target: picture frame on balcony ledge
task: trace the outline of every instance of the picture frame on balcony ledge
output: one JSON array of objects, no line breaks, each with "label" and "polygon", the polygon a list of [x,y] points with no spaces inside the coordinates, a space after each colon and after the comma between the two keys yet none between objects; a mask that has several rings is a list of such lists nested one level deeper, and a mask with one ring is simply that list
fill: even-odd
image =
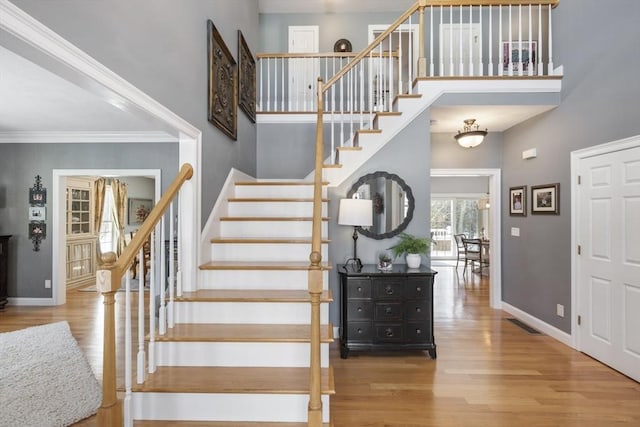
[{"label": "picture frame on balcony ledge", "polygon": [[243,35],[241,30],[238,30],[238,59],[239,81],[239,89],[238,96],[240,109],[245,113],[250,120],[254,123],[256,122],[256,64],[253,56]]},{"label": "picture frame on balcony ledge", "polygon": [[237,64],[220,34],[211,20],[207,20],[208,34],[208,120],[235,141],[237,137],[238,82]]},{"label": "picture frame on balcony ledge", "polygon": [[[531,41],[531,42],[523,40],[520,48],[520,43],[517,39],[510,42],[506,41],[502,41],[502,49],[503,71],[505,75],[509,74],[510,59],[514,76],[519,73],[520,65],[520,51],[522,51],[522,66],[524,74],[528,74],[528,66],[533,66],[533,74],[537,75],[536,67],[537,55],[537,41]],[[532,51],[530,53],[530,46]]]}]

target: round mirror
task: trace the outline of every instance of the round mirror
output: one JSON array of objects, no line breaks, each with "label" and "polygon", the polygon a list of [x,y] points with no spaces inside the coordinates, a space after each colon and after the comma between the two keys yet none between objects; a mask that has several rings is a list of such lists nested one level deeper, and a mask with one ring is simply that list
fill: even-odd
[{"label": "round mirror", "polygon": [[365,236],[380,240],[392,237],[401,232],[407,227],[412,218],[414,209],[414,199],[411,189],[401,178],[394,174],[380,171],[362,176],[352,187],[347,194],[348,199],[357,194],[357,198],[372,200],[373,225],[369,227],[357,227],[358,231]]}]

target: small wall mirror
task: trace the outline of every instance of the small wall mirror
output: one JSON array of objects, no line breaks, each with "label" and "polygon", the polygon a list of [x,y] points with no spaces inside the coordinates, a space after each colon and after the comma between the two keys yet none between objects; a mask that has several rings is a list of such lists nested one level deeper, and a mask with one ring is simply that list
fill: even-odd
[{"label": "small wall mirror", "polygon": [[357,227],[358,232],[368,237],[379,240],[393,237],[406,229],[413,216],[415,201],[410,187],[399,176],[381,171],[361,176],[347,194],[348,199],[357,194],[359,198],[372,200],[373,218],[373,225],[369,227]]}]

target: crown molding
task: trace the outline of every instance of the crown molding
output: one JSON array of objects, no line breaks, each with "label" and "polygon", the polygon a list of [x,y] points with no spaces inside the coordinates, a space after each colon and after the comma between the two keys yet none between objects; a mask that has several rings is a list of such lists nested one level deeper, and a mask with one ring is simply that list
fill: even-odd
[{"label": "crown molding", "polygon": [[17,131],[13,132],[0,132],[0,144],[23,143],[132,143],[179,143],[178,138],[167,133],[159,131],[125,131],[121,132],[111,131],[107,132],[89,131]]}]

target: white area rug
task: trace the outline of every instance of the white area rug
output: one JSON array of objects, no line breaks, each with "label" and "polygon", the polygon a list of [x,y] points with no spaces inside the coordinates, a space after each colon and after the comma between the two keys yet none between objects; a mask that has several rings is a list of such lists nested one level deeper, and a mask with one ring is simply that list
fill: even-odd
[{"label": "white area rug", "polygon": [[67,322],[65,321],[0,334],[0,427],[42,427],[67,426],[96,413],[102,398],[101,387],[94,375],[88,362],[71,333]]}]

